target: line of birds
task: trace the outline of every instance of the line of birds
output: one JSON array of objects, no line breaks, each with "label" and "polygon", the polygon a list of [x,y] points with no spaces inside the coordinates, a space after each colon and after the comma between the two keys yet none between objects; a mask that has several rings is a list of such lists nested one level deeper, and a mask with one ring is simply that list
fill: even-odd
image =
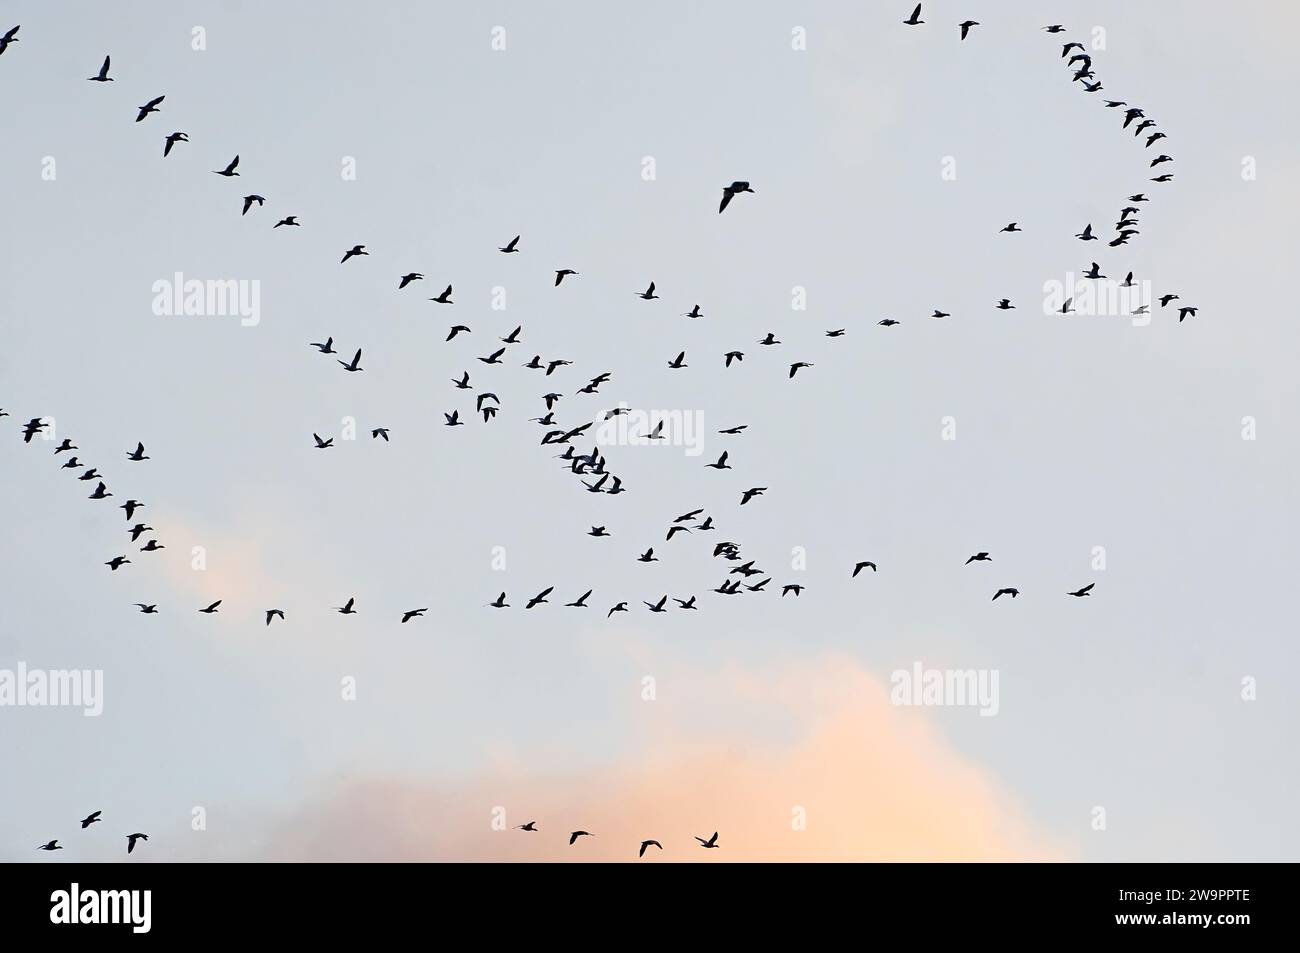
[{"label": "line of birds", "polygon": [[[125,835],[127,839],[127,853],[131,854],[140,840],[148,841],[149,837],[146,833],[137,832]],[[83,831],[93,824],[101,822],[102,811],[97,811],[80,820],[80,827]],[[39,850],[52,851],[64,849],[57,839],[53,839],[35,848]]]},{"label": "line of birds", "polygon": [[[699,846],[705,849],[718,849],[722,846],[718,843],[719,832],[715,831],[708,839],[693,836]],[[642,859],[651,846],[662,851],[664,846],[658,839],[647,839],[640,842],[637,856]],[[574,846],[580,838],[596,836],[585,830],[576,830],[571,832],[568,837],[568,843],[570,847]],[[536,821],[530,821],[521,825],[517,825],[515,829],[531,833],[541,832]]]}]

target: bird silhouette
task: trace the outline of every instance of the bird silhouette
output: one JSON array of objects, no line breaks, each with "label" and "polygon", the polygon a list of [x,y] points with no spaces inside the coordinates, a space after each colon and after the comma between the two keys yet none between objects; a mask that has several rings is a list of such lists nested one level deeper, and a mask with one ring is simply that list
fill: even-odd
[{"label": "bird silhouette", "polygon": [[170,134],[165,138],[164,151],[164,159],[169,155],[176,143],[189,141],[187,134],[179,131]]},{"label": "bird silhouette", "polygon": [[139,122],[145,119],[150,113],[161,112],[158,108],[159,105],[166,97],[161,95],[151,100],[144,105],[138,107],[138,113],[135,122]]},{"label": "bird silhouette", "polygon": [[224,169],[220,170],[213,170],[214,174],[230,177],[238,176],[241,174],[236,171],[240,161],[239,155],[236,155]]},{"label": "bird silhouette", "polygon": [[358,348],[351,362],[345,362],[341,360],[337,361],[347,372],[356,372],[365,370],[359,364],[362,353],[362,349]]},{"label": "bird silhouette", "polygon": [[754,192],[748,181],[735,181],[723,188],[723,196],[719,206],[719,215],[725,210],[737,194]]},{"label": "bird silhouette", "polygon": [[100,82],[112,82],[114,79],[108,76],[111,61],[110,56],[106,55],[98,72],[96,75],[88,78],[89,81]]}]

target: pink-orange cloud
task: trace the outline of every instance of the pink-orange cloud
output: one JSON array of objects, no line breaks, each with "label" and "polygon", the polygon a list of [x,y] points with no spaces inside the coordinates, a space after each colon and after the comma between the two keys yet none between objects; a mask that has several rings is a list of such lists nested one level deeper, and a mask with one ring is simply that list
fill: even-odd
[{"label": "pink-orange cloud", "polygon": [[[843,658],[826,658],[778,673],[732,670],[707,680],[711,705],[727,699],[743,706],[760,700],[792,717],[797,730],[786,740],[759,740],[744,730],[713,731],[706,738],[679,718],[618,762],[588,771],[546,775],[522,766],[504,767],[462,784],[405,778],[346,782],[274,825],[275,833],[263,841],[263,859],[332,861],[505,860],[635,860],[642,839],[659,839],[665,850],[648,852],[647,861],[850,861],[1004,861],[1065,859],[1068,853],[1027,819],[1011,794],[978,765],[961,756],[933,729],[924,710],[891,706],[886,683]],[[719,830],[721,850],[703,850],[692,837],[706,837]],[[595,834],[569,847],[568,833],[579,828]],[[540,833],[517,831],[513,826],[536,819]]]}]

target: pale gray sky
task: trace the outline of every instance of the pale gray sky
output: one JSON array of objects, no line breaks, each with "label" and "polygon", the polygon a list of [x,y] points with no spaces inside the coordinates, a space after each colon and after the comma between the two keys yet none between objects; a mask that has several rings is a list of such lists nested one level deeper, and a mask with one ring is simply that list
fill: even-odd
[{"label": "pale gray sky", "polygon": [[[918,711],[956,751],[1011,792],[1032,828],[1088,860],[1296,859],[1294,646],[1296,330],[1291,284],[1300,158],[1288,46],[1298,14],[1274,3],[1044,4],[927,2],[923,28],[901,25],[912,3],[447,4],[18,2],[4,3],[0,29],[23,25],[0,62],[6,228],[0,230],[1,434],[0,667],[103,668],[106,712],[0,708],[0,756],[7,767],[0,858],[28,860],[36,843],[61,836],[70,859],[118,856],[117,829],[155,831],[155,857],[259,856],[270,824],[334,785],[383,776],[466,785],[505,762],[522,778],[606,768],[633,758],[647,726],[639,679],[655,671],[777,670],[831,652],[881,679],[913,663],[1001,672],[1001,713],[988,719],[964,709]],[[537,444],[540,396],[554,384],[571,426],[616,403],[702,413],[708,434],[702,458],[671,448],[608,447],[628,494],[590,495]],[[1201,309],[1181,325],[1168,308],[1143,328],[1121,318],[1044,314],[1043,286],[1095,261]],[[152,284],[175,274],[260,281],[261,323],[154,315]],[[782,722],[742,703],[670,688],[657,701],[706,735],[780,739]],[[731,539],[804,595],[719,598],[711,539]],[[31,416],[50,415],[117,496],[104,504],[15,429]],[[167,549],[110,574],[102,562],[129,549],[120,501],[135,496]],[[1128,249],[1072,239],[1087,222],[1107,237],[1129,193],[1152,195]],[[1105,92],[1083,94],[1058,55],[1064,39],[1091,40],[1106,31],[1093,62]],[[1140,104],[1170,138],[1145,151],[1101,96]],[[449,380],[464,370],[502,399],[501,416],[484,426]],[[702,505],[720,533],[663,543],[669,520]],[[344,416],[393,436],[313,450],[310,433],[336,434]],[[306,346],[329,335],[367,369],[353,376]],[[697,593],[701,612],[650,616],[640,602]],[[474,361],[519,323],[523,338],[498,369]],[[517,366],[535,353],[574,361],[549,379]],[[716,215],[721,186],[739,177],[757,189]],[[1149,184],[1147,161],[1164,148],[1174,182]],[[194,804],[223,819],[201,835],[188,830]],[[114,822],[81,836],[74,820],[99,808]],[[614,376],[594,399],[571,394],[602,370]],[[518,606],[549,584],[556,604],[525,613]],[[134,124],[135,106],[163,93],[162,112]],[[115,83],[86,83],[109,52]],[[641,611],[606,623],[605,609],[623,599]],[[163,137],[177,129],[191,137],[163,161]],[[339,701],[341,676],[358,678],[358,702]],[[208,594],[228,600],[216,618],[196,614]],[[207,547],[209,571],[189,570],[190,547]],[[878,575],[848,579],[857,559],[876,560]],[[239,197],[253,191],[268,202],[241,218]],[[988,602],[999,585],[1021,588],[1017,602]],[[808,570],[788,569],[792,547],[807,548]],[[398,294],[397,277],[410,270],[428,279]],[[1258,701],[1240,700],[1244,676],[1258,678]],[[290,617],[266,630],[260,616],[272,605]],[[591,612],[561,608],[592,587]],[[239,153],[241,178],[211,176]],[[1095,805],[1108,810],[1104,834],[1088,828]],[[702,468],[729,448],[733,472]],[[991,566],[962,566],[977,549],[994,553]],[[399,627],[402,610],[424,606],[428,617]],[[426,301],[452,282],[454,308]],[[504,588],[515,609],[483,607]],[[771,488],[740,511],[739,491]],[[154,459],[123,460],[138,439]],[[631,297],[654,279],[661,301]],[[338,265],[356,242],[372,256]],[[494,251],[519,232],[521,255]],[[359,617],[331,612],[355,595]],[[582,273],[555,290],[557,267]],[[956,22],[981,21],[963,44]],[[1063,594],[1095,580],[1089,600]],[[469,426],[440,426],[455,407]],[[474,331],[445,344],[451,323]],[[652,544],[662,563],[634,562]],[[294,213],[302,229],[270,228]],[[690,368],[665,367],[684,348]]]}]

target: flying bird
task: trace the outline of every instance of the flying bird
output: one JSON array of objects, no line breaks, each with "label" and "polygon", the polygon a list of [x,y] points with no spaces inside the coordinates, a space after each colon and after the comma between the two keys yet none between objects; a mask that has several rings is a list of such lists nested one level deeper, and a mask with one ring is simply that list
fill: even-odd
[{"label": "flying bird", "polygon": [[80,821],[81,829],[85,829],[94,823],[99,822],[102,811],[95,811]]},{"label": "flying bird", "polygon": [[144,448],[142,443],[138,442],[137,447],[134,452],[128,451],[126,455],[128,459],[138,462],[150,459],[152,459],[144,454]]},{"label": "flying bird", "polygon": [[164,150],[164,158],[168,156],[174,145],[178,142],[189,142],[187,134],[183,132],[175,132],[166,136]]},{"label": "flying bird", "polygon": [[237,154],[232,161],[222,170],[213,170],[214,174],[221,175],[227,177],[240,176],[239,172],[235,171],[239,164],[240,158]]},{"label": "flying bird", "polygon": [[409,622],[412,618],[421,617],[424,613],[428,611],[427,607],[425,608],[405,611],[402,616],[401,621],[402,624]]},{"label": "flying bird", "polygon": [[262,195],[251,194],[243,197],[243,208],[240,216],[246,215],[255,202],[260,207],[265,204],[265,199]]},{"label": "flying bird", "polygon": [[359,348],[356,352],[351,362],[337,361],[346,371],[351,372],[363,371],[364,369],[359,366],[362,350]]},{"label": "flying bird", "polygon": [[656,840],[650,839],[641,842],[638,854],[639,858],[644,856],[647,849],[652,846],[662,850],[662,845]]},{"label": "flying bird", "polygon": [[717,843],[718,837],[718,832],[715,831],[709,839],[707,840],[695,836],[695,839],[699,842],[701,846],[707,849],[715,849],[721,846]]},{"label": "flying bird", "polygon": [[442,304],[455,304],[451,299],[451,295],[453,290],[453,287],[450,283],[439,296],[428,299],[434,302]]},{"label": "flying bird", "polygon": [[165,98],[165,96],[158,96],[142,106],[138,106],[138,114],[135,121],[139,122],[146,118],[150,113],[159,112],[158,106]]},{"label": "flying bird", "polygon": [[1084,597],[1090,595],[1090,591],[1094,588],[1095,583],[1089,583],[1089,584],[1077,590],[1067,593],[1069,595],[1076,597]]},{"label": "flying bird", "polygon": [[969,557],[965,564],[968,565],[972,562],[992,561],[989,553],[985,551],[981,551]]},{"label": "flying bird", "polygon": [[368,256],[369,252],[364,250],[366,246],[359,244],[349,249],[341,260],[341,264],[346,262],[350,259],[357,256]]},{"label": "flying bird", "polygon": [[409,273],[400,277],[399,290],[403,289],[409,284],[414,281],[421,280],[424,278],[423,274],[417,273]]},{"label": "flying bird", "polygon": [[332,437],[327,440],[323,440],[319,435],[313,432],[312,435],[315,441],[316,448],[321,449],[329,448],[333,446],[333,439]]},{"label": "flying bird", "polygon": [[218,612],[218,609],[223,600],[219,599],[209,605],[205,608],[198,610],[200,613],[209,614],[213,614]]},{"label": "flying bird", "polygon": [[910,25],[920,25],[925,22],[918,17],[920,17],[922,5],[918,3],[908,19],[901,21],[905,24]]},{"label": "flying bird", "polygon": [[855,578],[864,568],[870,568],[873,572],[877,572],[877,565],[871,561],[862,561],[857,563],[856,563],[852,572],[852,578]]},{"label": "flying bird", "polygon": [[301,223],[297,221],[296,215],[289,215],[277,222],[273,228],[278,228],[282,226],[295,226],[300,227]]},{"label": "flying bird", "polygon": [[723,196],[719,208],[719,214],[726,208],[737,194],[744,193],[755,193],[748,181],[735,181],[723,189]]},{"label": "flying bird", "polygon": [[1015,588],[1000,588],[995,594],[992,601],[996,601],[1001,596],[1005,594],[1011,596],[1014,600],[1019,594],[1019,590]]},{"label": "flying bird", "polygon": [[966,39],[971,27],[978,25],[980,25],[978,21],[966,20],[959,24],[961,34],[960,39],[964,41]]},{"label": "flying bird", "polygon": [[530,609],[540,604],[549,602],[546,597],[553,591],[553,587],[548,587],[537,595],[529,600],[525,607],[526,609]]},{"label": "flying bird", "polygon": [[94,76],[88,78],[88,81],[103,82],[110,82],[115,81],[108,74],[110,67],[110,56],[106,55],[98,73]]},{"label": "flying bird", "polygon": [[343,607],[337,607],[336,611],[341,614],[356,614],[354,607],[355,597],[350,597]]},{"label": "flying bird", "polygon": [[[2,36],[0,36],[0,54],[3,54],[11,43],[18,42],[16,35],[21,26],[15,26]],[[52,841],[51,843],[57,843]]]},{"label": "flying bird", "polygon": [[506,246],[500,247],[498,250],[503,253],[516,253],[519,251],[517,247],[521,237],[517,234]]},{"label": "flying bird", "polygon": [[655,293],[655,282],[651,281],[645,292],[639,292],[635,294],[644,300],[653,300],[659,297]]},{"label": "flying bird", "polygon": [[128,835],[127,834],[128,843],[127,851],[129,855],[133,851],[137,842],[141,840],[148,841],[149,838],[147,834],[141,833],[133,833]]},{"label": "flying bird", "polygon": [[270,609],[265,611],[265,625],[269,626],[273,618],[278,617],[283,621],[285,617],[283,610],[277,609]]},{"label": "flying bird", "polygon": [[793,379],[799,369],[815,366],[813,364],[806,362],[797,362],[790,365],[788,379]]},{"label": "flying bird", "polygon": [[559,286],[564,278],[568,276],[577,276],[579,273],[571,269],[559,269],[555,273],[555,287]]}]

